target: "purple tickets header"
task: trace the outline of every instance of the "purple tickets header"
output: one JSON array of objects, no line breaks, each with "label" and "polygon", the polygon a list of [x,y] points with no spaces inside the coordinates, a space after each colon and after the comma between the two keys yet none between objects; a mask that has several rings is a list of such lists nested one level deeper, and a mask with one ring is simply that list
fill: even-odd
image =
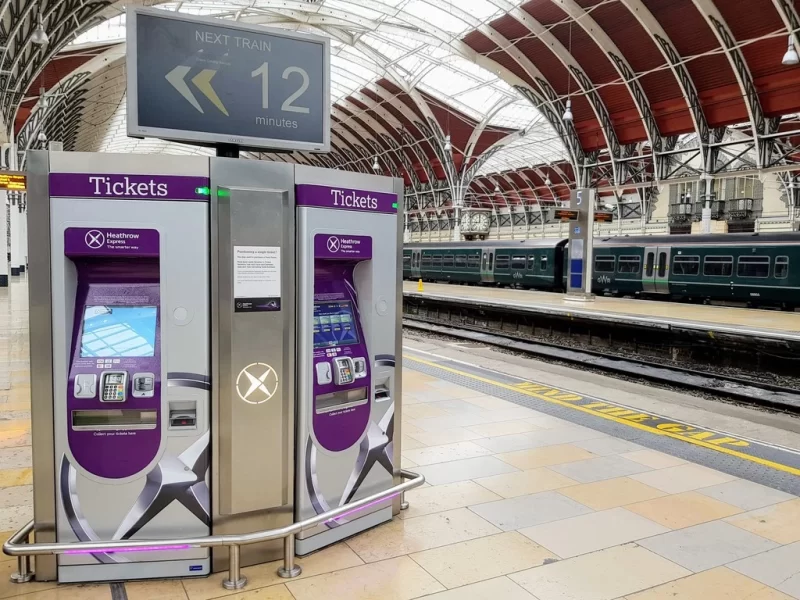
[{"label": "purple tickets header", "polygon": [[107,198],[157,200],[182,200],[209,201],[209,178],[194,176],[123,174],[59,173],[51,173],[49,177],[50,197]]},{"label": "purple tickets header", "polygon": [[96,228],[88,228],[70,227],[64,231],[65,255],[72,257],[92,256],[97,257],[159,257],[159,234],[157,230],[149,229],[125,229],[100,227]]},{"label": "purple tickets header", "polygon": [[368,236],[329,234],[316,234],[314,240],[314,255],[316,259],[362,260],[372,259],[372,238]]},{"label": "purple tickets header", "polygon": [[392,193],[368,191],[345,188],[305,184],[296,185],[296,206],[309,206],[347,210],[395,214],[397,213],[397,195]]}]

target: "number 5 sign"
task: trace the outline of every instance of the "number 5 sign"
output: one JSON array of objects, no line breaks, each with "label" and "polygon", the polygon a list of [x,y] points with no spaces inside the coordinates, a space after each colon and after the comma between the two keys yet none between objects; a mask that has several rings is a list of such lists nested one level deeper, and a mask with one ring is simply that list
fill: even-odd
[{"label": "number 5 sign", "polygon": [[324,37],[243,24],[223,19],[191,16],[155,9],[129,8],[127,19],[128,92],[127,97],[128,135],[134,137],[151,137],[202,144],[233,144],[248,148],[323,151],[330,150],[330,40]]}]

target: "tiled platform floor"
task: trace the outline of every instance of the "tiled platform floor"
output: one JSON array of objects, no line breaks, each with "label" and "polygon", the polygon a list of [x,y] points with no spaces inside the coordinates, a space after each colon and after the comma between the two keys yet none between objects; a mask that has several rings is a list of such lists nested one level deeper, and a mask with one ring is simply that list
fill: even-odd
[{"label": "tiled platform floor", "polygon": [[[411,506],[399,519],[299,561],[304,570],[301,578],[287,582],[276,577],[277,562],[245,569],[250,584],[244,592],[225,592],[220,585],[222,575],[193,580],[125,584],[126,595],[133,600],[205,600],[222,597],[268,600],[400,600],[424,597],[439,600],[775,600],[800,599],[800,499],[508,403],[407,369],[404,374],[403,443],[404,466],[425,474],[430,483],[408,495]],[[16,282],[9,291],[0,290],[0,530],[13,530],[30,518],[31,487],[25,286]],[[7,578],[16,563],[2,555],[0,567],[0,598],[24,595],[27,600],[92,600],[111,597],[111,586],[60,586],[44,583],[12,585]],[[519,447],[520,433],[525,433],[526,447]]]}]

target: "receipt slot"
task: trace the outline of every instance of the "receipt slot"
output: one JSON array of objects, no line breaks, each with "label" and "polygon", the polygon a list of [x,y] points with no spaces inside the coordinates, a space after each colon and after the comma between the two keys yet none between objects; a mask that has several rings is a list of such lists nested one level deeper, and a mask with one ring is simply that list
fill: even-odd
[{"label": "receipt slot", "polygon": [[[400,371],[395,361],[399,354],[398,265],[400,234],[397,209],[402,187],[396,179],[296,166],[298,286],[298,404],[295,518],[300,521],[393,486],[395,463],[394,450],[396,395]],[[390,499],[297,535],[297,553],[303,555],[392,518],[392,504]]]}]

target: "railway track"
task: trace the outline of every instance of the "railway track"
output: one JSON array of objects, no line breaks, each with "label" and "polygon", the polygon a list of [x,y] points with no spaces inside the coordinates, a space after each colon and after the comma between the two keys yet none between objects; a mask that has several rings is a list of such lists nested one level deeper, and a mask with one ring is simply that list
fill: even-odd
[{"label": "railway track", "polygon": [[579,349],[563,344],[530,340],[512,333],[486,329],[480,326],[463,324],[457,327],[435,323],[405,314],[403,322],[405,328],[456,339],[484,344],[512,352],[526,354],[540,359],[570,364],[620,377],[650,381],[667,387],[684,389],[706,396],[711,395],[739,403],[800,415],[800,391],[793,388],[752,379],[702,371],[679,366],[666,365],[633,357],[612,356],[607,352]]}]

